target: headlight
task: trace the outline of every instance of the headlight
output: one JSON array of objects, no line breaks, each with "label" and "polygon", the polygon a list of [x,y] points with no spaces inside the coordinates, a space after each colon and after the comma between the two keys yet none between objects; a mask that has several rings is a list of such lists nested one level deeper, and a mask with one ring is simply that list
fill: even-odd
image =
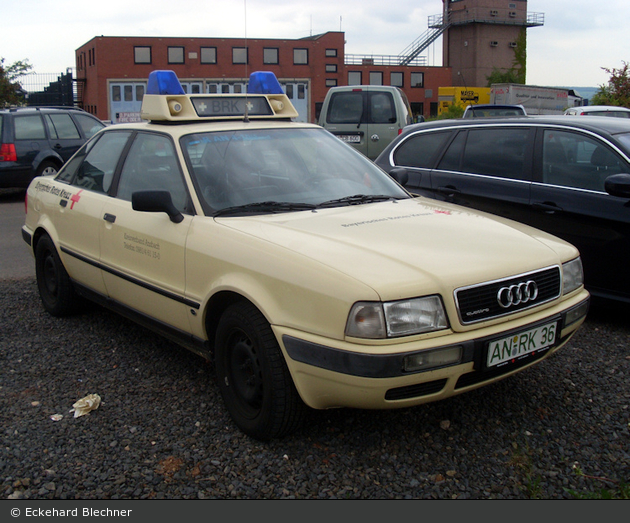
[{"label": "headlight", "polygon": [[359,338],[378,339],[416,334],[444,329],[448,327],[446,316],[442,302],[439,296],[430,296],[421,298],[382,303],[378,302],[357,302],[351,309],[346,328],[346,335]]},{"label": "headlight", "polygon": [[584,277],[582,263],[580,257],[579,257],[571,261],[564,263],[562,267],[563,271],[563,295],[572,292],[584,284]]}]

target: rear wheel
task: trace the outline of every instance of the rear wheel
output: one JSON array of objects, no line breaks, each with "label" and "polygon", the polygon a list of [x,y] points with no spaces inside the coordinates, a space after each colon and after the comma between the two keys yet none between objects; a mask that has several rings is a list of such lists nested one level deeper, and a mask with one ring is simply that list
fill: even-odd
[{"label": "rear wheel", "polygon": [[265,441],[287,435],[297,429],[302,421],[305,407],[294,385],[280,348],[269,324],[257,308],[248,302],[240,302],[231,306],[224,312],[217,330],[215,350],[215,363],[218,385],[227,409],[237,426],[245,433],[254,438]]},{"label": "rear wheel", "polygon": [[80,300],[76,294],[71,281],[63,265],[52,240],[48,235],[44,235],[38,240],[35,250],[36,277],[39,293],[45,309],[54,316],[65,316],[76,312]]},{"label": "rear wheel", "polygon": [[48,161],[43,161],[37,169],[36,176],[53,175],[57,173],[59,168],[54,162]]}]

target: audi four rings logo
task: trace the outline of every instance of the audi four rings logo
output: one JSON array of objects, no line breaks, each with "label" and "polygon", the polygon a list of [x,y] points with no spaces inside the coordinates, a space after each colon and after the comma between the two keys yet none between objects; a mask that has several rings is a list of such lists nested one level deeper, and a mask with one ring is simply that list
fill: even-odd
[{"label": "audi four rings logo", "polygon": [[505,309],[509,308],[509,307],[534,301],[538,295],[538,288],[535,282],[531,280],[510,286],[502,287],[497,294],[497,300],[500,306]]}]

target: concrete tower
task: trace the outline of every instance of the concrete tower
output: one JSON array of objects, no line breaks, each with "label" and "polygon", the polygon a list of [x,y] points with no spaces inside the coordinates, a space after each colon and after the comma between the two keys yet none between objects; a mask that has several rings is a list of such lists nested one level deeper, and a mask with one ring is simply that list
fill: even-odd
[{"label": "concrete tower", "polygon": [[442,19],[435,22],[443,27],[443,64],[452,67],[452,86],[486,86],[488,82],[487,78],[495,68],[505,72],[513,68],[515,72],[522,71],[525,66],[526,48],[526,28],[544,25],[544,13],[527,13],[527,0],[442,0],[444,5]]}]

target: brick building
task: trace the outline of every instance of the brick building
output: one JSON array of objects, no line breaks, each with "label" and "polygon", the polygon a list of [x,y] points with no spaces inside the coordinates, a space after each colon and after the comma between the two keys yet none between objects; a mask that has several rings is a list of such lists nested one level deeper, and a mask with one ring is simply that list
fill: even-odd
[{"label": "brick building", "polygon": [[[249,74],[254,71],[265,70],[275,73],[300,115],[299,120],[314,122],[328,89],[335,85],[381,84],[401,87],[409,99],[415,115],[436,116],[438,112],[438,88],[449,86],[487,87],[487,78],[495,68],[504,71],[524,66],[526,28],[544,25],[544,14],[527,12],[527,0],[442,0],[442,13],[429,17],[428,30],[397,56],[371,55],[350,55],[345,53],[345,33],[331,32],[299,39],[190,38],[178,37],[95,37],[76,50],[76,76],[79,105],[101,119],[115,122],[139,119],[141,101],[149,73],[157,69],[173,69],[188,92],[244,92]],[[428,66],[422,54],[441,35],[444,67]],[[517,51],[522,63],[517,62]]]},{"label": "brick building", "polygon": [[101,119],[116,122],[137,119],[148,76],[151,71],[158,69],[169,69],[175,71],[187,92],[244,92],[249,73],[260,70],[272,71],[278,78],[300,114],[300,120],[314,122],[329,87],[338,85],[371,84],[396,85],[405,90],[415,113],[426,117],[437,114],[438,87],[450,84],[451,68],[423,66],[425,58],[419,58],[406,65],[400,65],[400,57],[345,55],[345,34],[341,32],[328,32],[323,34],[295,40],[281,39],[202,38],[166,37],[95,37],[76,50],[76,75],[79,105]]}]

